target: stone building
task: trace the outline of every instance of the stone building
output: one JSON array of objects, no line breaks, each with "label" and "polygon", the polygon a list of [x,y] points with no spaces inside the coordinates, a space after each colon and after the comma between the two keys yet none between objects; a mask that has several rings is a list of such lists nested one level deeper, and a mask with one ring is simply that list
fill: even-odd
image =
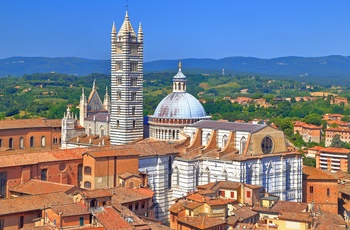
[{"label": "stone building", "polygon": [[187,84],[187,80],[186,76],[182,72],[182,67],[180,62],[179,65],[179,69],[177,74],[173,78],[173,92],[165,97],[158,105],[153,115],[149,115],[149,128],[150,138],[162,140],[178,140],[186,138],[179,134],[183,132],[183,128],[187,125],[192,124],[198,121],[203,120],[210,120],[212,116],[207,116],[205,111],[203,107],[199,101],[194,97],[190,94],[186,92]]},{"label": "stone building", "polygon": [[119,145],[129,143],[143,138],[143,33],[141,24],[140,23],[137,36],[129,20],[128,13],[127,11],[126,13],[124,21],[118,33],[116,31],[116,27],[114,23],[113,24],[111,36],[111,122],[111,127],[110,136],[112,145]]},{"label": "stone building", "polygon": [[185,128],[185,132],[190,138],[190,145],[179,146],[180,157],[175,158],[173,165],[173,198],[184,196],[188,192],[194,190],[196,186],[220,180],[238,182],[262,186],[265,192],[280,197],[281,200],[292,201],[301,201],[302,197],[302,189],[301,185],[302,179],[302,158],[300,154],[295,152],[288,152],[285,137],[282,131],[273,128],[266,125],[226,122],[208,121],[200,121]]}]

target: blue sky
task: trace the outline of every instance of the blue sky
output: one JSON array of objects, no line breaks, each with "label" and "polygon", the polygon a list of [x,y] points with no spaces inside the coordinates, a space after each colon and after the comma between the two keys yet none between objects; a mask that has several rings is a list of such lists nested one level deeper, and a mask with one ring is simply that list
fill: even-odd
[{"label": "blue sky", "polygon": [[[164,59],[209,58],[217,59],[232,56],[246,56],[264,58],[271,58],[285,56],[303,56],[307,57],[333,55],[350,55],[350,1],[346,0],[325,1],[312,0],[171,0],[128,0],[129,17],[136,31],[139,22],[142,22],[144,33],[145,51],[144,55],[145,61]],[[117,29],[121,26],[125,13],[125,0],[0,0],[0,59],[15,56],[79,57],[94,59],[110,59],[110,34],[112,22],[116,21]]]}]

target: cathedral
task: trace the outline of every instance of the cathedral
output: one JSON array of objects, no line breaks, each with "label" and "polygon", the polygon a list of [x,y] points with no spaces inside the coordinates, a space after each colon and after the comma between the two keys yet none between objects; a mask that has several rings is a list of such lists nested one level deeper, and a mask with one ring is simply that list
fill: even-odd
[{"label": "cathedral", "polygon": [[[155,192],[154,200],[157,204],[154,215],[161,220],[168,219],[168,209],[175,199],[195,190],[196,186],[217,181],[232,181],[262,186],[262,192],[278,196],[281,200],[301,202],[302,198],[302,156],[298,153],[288,151],[286,139],[282,131],[266,125],[229,122],[211,121],[211,117],[207,115],[202,105],[197,99],[187,92],[187,78],[182,72],[182,66],[180,62],[178,72],[173,78],[173,92],[165,97],[156,108],[154,114],[149,116],[150,138],[143,140],[143,31],[140,23],[137,35],[129,20],[127,11],[124,20],[118,32],[114,22],[112,27],[111,40],[111,96],[109,97],[107,88],[103,103],[96,90],[96,85],[94,81],[91,94],[86,98],[83,90],[80,100],[80,114],[78,123],[68,107],[67,112],[62,120],[62,148],[69,148],[99,146],[108,146],[115,147],[119,145],[146,146],[141,143],[161,143],[164,151],[152,149],[152,154],[139,156],[138,163],[139,171],[147,175],[149,186]],[[143,152],[142,146],[138,151]]]}]

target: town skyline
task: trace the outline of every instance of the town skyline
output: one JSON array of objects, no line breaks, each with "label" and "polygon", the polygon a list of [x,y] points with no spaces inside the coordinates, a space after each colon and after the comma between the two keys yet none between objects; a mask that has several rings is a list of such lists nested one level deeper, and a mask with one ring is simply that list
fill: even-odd
[{"label": "town skyline", "polygon": [[350,18],[348,11],[350,4],[346,1],[338,1],[337,3],[309,1],[288,1],[283,3],[250,1],[202,1],[186,2],[182,0],[174,2],[154,1],[141,1],[137,0],[129,1],[126,8],[126,1],[115,1],[107,0],[102,2],[84,1],[52,1],[48,2],[26,1],[4,1],[0,3],[0,20],[4,22],[0,26],[3,35],[0,39],[1,58],[17,56],[69,57],[79,57],[93,59],[110,59],[110,39],[109,35],[114,21],[118,30],[127,8],[132,25],[137,26],[141,21],[145,34],[145,61],[168,59],[203,58],[212,58],[216,59],[232,56],[248,56],[262,58],[270,58],[286,56],[305,56],[350,55],[350,49],[350,30],[346,24]]}]

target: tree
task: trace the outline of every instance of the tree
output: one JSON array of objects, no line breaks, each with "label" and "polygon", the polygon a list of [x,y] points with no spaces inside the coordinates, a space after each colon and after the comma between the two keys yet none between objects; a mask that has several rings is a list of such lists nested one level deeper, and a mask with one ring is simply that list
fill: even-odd
[{"label": "tree", "polygon": [[330,146],[333,147],[340,148],[344,148],[346,147],[346,143],[342,141],[341,142],[340,136],[339,134],[335,134],[333,138]]}]

